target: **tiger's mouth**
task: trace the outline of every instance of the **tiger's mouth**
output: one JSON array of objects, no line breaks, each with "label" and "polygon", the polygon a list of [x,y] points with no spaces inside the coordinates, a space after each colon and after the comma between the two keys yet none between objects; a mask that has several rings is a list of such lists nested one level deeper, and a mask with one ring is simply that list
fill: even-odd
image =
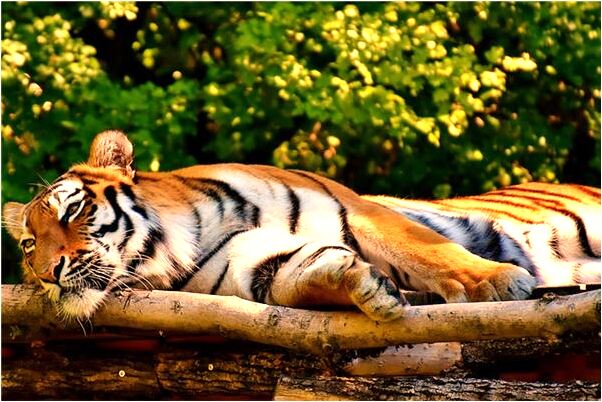
[{"label": "tiger's mouth", "polygon": [[[66,320],[88,318],[94,314],[103,303],[107,295],[109,295],[113,289],[118,288],[120,283],[119,276],[115,277],[116,272],[99,274],[102,270],[102,265],[93,264],[93,266],[75,266],[70,268],[70,273],[56,283],[51,283],[41,280],[39,281],[48,298],[57,308],[58,316]],[[109,269],[113,267],[108,265],[106,269]]]},{"label": "tiger's mouth", "polygon": [[100,289],[92,287],[62,287],[57,284],[53,284],[41,281],[41,285],[48,298],[55,306],[59,317],[68,321],[72,319],[85,319],[91,317],[103,303],[106,297],[110,292],[110,288]]},{"label": "tiger's mouth", "polygon": [[102,304],[109,292],[108,290],[101,290],[90,288],[82,288],[84,289],[62,291],[56,303],[60,315],[68,319],[78,319],[91,317],[98,309]]}]

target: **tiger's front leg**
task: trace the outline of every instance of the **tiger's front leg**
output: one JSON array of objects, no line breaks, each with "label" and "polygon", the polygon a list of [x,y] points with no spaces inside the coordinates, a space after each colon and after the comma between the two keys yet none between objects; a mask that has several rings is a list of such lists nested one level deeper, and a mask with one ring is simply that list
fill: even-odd
[{"label": "tiger's front leg", "polygon": [[391,279],[373,265],[361,260],[357,254],[341,244],[310,242],[298,250],[299,258],[281,266],[275,277],[270,292],[270,304],[297,306],[326,305],[341,304],[345,305],[354,304],[369,317],[375,320],[388,321],[402,316],[404,307],[409,304]]},{"label": "tiger's front leg", "polygon": [[368,316],[376,320],[390,320],[401,316],[407,302],[394,283],[383,273],[372,265],[361,260],[355,252],[342,243],[303,238],[278,229],[258,228],[237,235],[229,243],[184,290],[223,295],[235,295],[246,299],[269,304],[296,307],[350,305],[354,304]]}]

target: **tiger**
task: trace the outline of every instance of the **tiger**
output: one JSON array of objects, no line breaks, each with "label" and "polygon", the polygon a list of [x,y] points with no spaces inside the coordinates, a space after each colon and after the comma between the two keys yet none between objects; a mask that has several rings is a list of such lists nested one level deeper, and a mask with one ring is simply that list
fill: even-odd
[{"label": "tiger", "polygon": [[375,321],[390,321],[404,316],[409,304],[403,293],[408,290],[434,292],[450,303],[527,299],[536,285],[600,282],[600,189],[585,186],[536,183],[521,184],[479,195],[441,200],[413,200],[384,196],[362,196],[347,187],[323,176],[300,170],[285,170],[271,166],[228,163],[191,166],[168,172],[141,172],[134,169],[134,147],[126,135],[119,130],[107,130],[94,137],[87,162],[75,165],[42,190],[28,203],[6,202],[3,208],[4,225],[23,251],[23,281],[38,284],[55,306],[59,315],[71,319],[90,318],[112,294],[126,288],[156,289],[234,296],[265,304],[303,308],[335,307],[356,308]]}]

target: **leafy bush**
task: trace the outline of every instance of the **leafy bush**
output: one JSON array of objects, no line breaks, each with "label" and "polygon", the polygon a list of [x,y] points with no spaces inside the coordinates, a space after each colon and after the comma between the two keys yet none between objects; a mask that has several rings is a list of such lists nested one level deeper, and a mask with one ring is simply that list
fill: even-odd
[{"label": "leafy bush", "polygon": [[[232,28],[217,31],[216,38],[229,53],[223,60],[206,57],[208,68],[204,110],[217,125],[216,140],[209,145],[221,159],[247,160],[260,146],[274,149],[273,162],[282,167],[300,167],[340,178],[364,191],[444,197],[460,193],[477,192],[529,180],[555,181],[562,177],[575,143],[583,137],[599,145],[599,83],[600,75],[599,4],[568,5],[563,3],[515,3],[425,5],[413,3],[356,6],[281,3],[258,5]],[[593,174],[578,173],[575,178],[599,184],[599,153],[587,153]]]},{"label": "leafy bush", "polygon": [[138,169],[169,169],[198,162],[239,161],[308,169],[336,178],[362,192],[431,197],[442,197],[479,192],[523,181],[571,181],[600,186],[600,3],[592,3],[363,3],[131,3],[127,2],[63,3],[18,2],[2,5],[2,200],[27,201],[38,188],[31,183],[52,180],[72,164],[84,160],[93,135],[102,130],[115,127],[127,131],[136,145]]}]

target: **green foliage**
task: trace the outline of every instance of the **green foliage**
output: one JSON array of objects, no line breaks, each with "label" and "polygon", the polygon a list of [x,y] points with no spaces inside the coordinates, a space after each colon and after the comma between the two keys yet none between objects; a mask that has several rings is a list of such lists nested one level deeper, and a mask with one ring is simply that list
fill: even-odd
[{"label": "green foliage", "polygon": [[193,163],[221,160],[267,163],[316,171],[341,180],[363,192],[440,197],[481,191],[529,180],[568,180],[600,185],[600,7],[599,3],[358,3],[239,3],[219,4],[102,2],[98,3],[7,3],[2,9],[3,199],[28,200],[36,189],[31,183],[53,179],[72,164],[84,160],[90,142],[96,132],[110,127],[126,130],[136,144],[138,169],[168,169]]},{"label": "green foliage", "polygon": [[[600,53],[599,4],[531,3],[451,3],[447,5],[409,3],[362,6],[351,5],[260,3],[233,27],[217,31],[216,39],[228,52],[227,59],[204,58],[208,68],[204,109],[219,128],[211,148],[220,158],[246,160],[263,145],[273,149],[273,162],[280,167],[299,167],[341,178],[363,191],[443,197],[460,193],[477,192],[529,180],[555,181],[562,177],[568,158],[574,150],[577,135],[584,136],[599,148]],[[575,176],[590,183],[599,183],[599,153],[584,151],[592,169]]]},{"label": "green foliage", "polygon": [[[129,76],[119,80],[111,79],[103,69],[96,55],[96,49],[73,35],[79,28],[74,23],[86,24],[88,19],[75,17],[72,23],[54,10],[30,8],[28,4],[13,4],[3,6],[2,71],[2,118],[3,174],[2,179],[3,199],[27,201],[38,188],[31,184],[41,181],[52,181],[74,163],[85,161],[90,143],[95,134],[108,128],[120,128],[129,133],[136,146],[137,162],[140,169],[172,168],[196,162],[186,149],[185,137],[195,135],[201,88],[199,81],[188,78],[182,78],[163,86],[149,82],[133,85]],[[104,5],[98,2],[98,13],[119,16],[103,9]],[[79,8],[85,13],[93,5],[84,5]],[[39,14],[48,11],[49,15]]]}]

